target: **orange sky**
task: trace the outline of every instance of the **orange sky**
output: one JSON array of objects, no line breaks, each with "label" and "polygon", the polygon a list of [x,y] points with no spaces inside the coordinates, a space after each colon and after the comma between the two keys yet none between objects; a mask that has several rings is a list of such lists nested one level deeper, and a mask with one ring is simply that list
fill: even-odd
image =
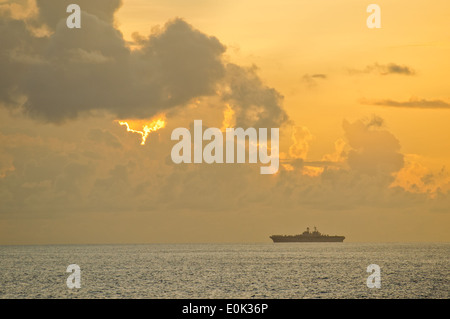
[{"label": "orange sky", "polygon": [[[284,105],[296,122],[309,128],[316,138],[310,149],[310,157],[317,159],[330,150],[340,129],[343,118],[356,119],[376,114],[384,118],[388,127],[401,141],[403,153],[422,155],[426,163],[434,168],[450,164],[450,145],[448,124],[449,110],[408,110],[375,106],[364,106],[359,103],[359,99],[390,99],[406,101],[413,97],[432,100],[439,99],[449,102],[447,73],[450,68],[450,24],[447,13],[450,9],[450,3],[444,0],[427,3],[420,1],[378,1],[382,11],[382,28],[375,30],[368,29],[365,23],[367,16],[365,3],[357,0],[333,1],[216,1],[162,1],[126,0],[117,15],[118,25],[128,40],[133,32],[148,34],[152,27],[163,24],[174,17],[182,17],[204,32],[219,38],[228,48],[226,53],[231,61],[247,65],[256,64],[264,81],[274,87],[284,95]],[[385,64],[392,63],[411,66],[418,75],[409,77],[393,76],[380,77],[376,73],[362,76],[349,76],[349,70],[361,70],[373,63]],[[304,74],[327,73],[327,81],[320,82],[318,86],[310,89],[301,81]]]},{"label": "orange sky", "polygon": [[[268,242],[271,233],[298,233],[308,226],[316,226],[325,233],[346,235],[348,241],[449,241],[450,185],[450,98],[447,79],[450,68],[450,2],[446,0],[420,1],[377,1],[381,8],[382,29],[369,29],[366,25],[368,3],[359,0],[223,1],[201,0],[167,0],[163,1],[125,0],[115,15],[114,24],[106,18],[114,12],[80,0],[81,8],[89,14],[81,30],[86,36],[76,38],[57,22],[67,14],[48,7],[48,17],[35,20],[34,1],[15,1],[16,7],[0,4],[0,19],[26,22],[24,29],[36,31],[36,23],[52,35],[42,51],[38,45],[22,52],[21,45],[6,47],[4,56],[12,58],[0,62],[0,66],[13,70],[15,61],[27,61],[17,73],[20,80],[12,85],[11,93],[23,85],[15,106],[0,92],[0,244],[57,243],[212,242]],[[247,88],[257,96],[282,96],[276,103],[290,118],[283,125],[280,138],[282,167],[278,175],[262,177],[257,172],[260,166],[175,166],[170,162],[171,132],[175,127],[191,127],[194,119],[201,119],[209,125],[221,128],[224,122],[235,123],[248,107],[272,107],[269,101],[256,99],[247,106],[238,94],[226,101],[226,85]],[[187,35],[202,33],[195,39],[210,46],[219,80],[203,83],[188,66],[179,74],[169,66],[160,77],[155,63],[146,56],[146,46],[157,52],[153,40],[168,33],[175,20]],[[191,79],[173,92],[181,92],[192,85],[192,97],[177,104],[163,100],[148,103],[151,110],[146,117],[147,94],[171,89],[177,82],[159,86],[167,74],[174,71],[175,79]],[[117,121],[141,116],[139,124],[165,113],[165,127],[149,134],[145,145],[141,145],[141,135],[127,132]],[[120,30],[143,63],[133,70],[121,62],[128,53],[114,27]],[[203,63],[195,54],[204,48],[200,45],[187,53],[175,51],[173,65],[186,57],[201,69]],[[135,84],[133,94],[117,93],[133,79],[135,69],[148,76]],[[93,56],[99,61],[116,61],[117,69],[92,64]],[[53,82],[46,76],[59,68],[66,70],[64,76]],[[71,90],[65,91],[65,80],[81,98],[77,105],[75,95],[62,103]],[[49,112],[51,107],[39,101],[55,102],[55,115]],[[81,58],[87,66],[87,79],[83,76]],[[139,33],[142,43],[133,43],[135,32]],[[56,66],[39,73],[45,65]],[[10,80],[0,77],[0,84]]]}]

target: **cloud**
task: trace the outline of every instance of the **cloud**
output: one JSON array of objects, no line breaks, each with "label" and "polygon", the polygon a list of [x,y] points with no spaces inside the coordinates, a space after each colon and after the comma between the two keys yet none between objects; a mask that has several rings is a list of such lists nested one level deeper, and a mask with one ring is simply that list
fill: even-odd
[{"label": "cloud", "polygon": [[347,157],[347,155],[345,149],[347,147],[347,143],[341,138],[339,138],[335,141],[334,146],[334,152],[330,154],[325,154],[322,159],[322,162],[328,163],[340,163],[345,161]]},{"label": "cloud", "polygon": [[31,33],[27,29],[26,23],[21,20],[14,20],[0,15],[0,40],[1,44],[0,49],[0,101],[9,106],[16,105],[22,92],[19,87],[22,80],[26,73],[29,63],[19,60],[26,56],[31,57],[36,55],[39,47],[42,43],[41,39],[33,37]]},{"label": "cloud", "polygon": [[384,119],[376,115],[373,115],[367,124],[367,127],[383,127],[384,125]]},{"label": "cloud", "polygon": [[[386,216],[391,212],[405,212],[418,211],[426,215],[433,209],[440,212],[448,211],[448,187],[440,186],[448,178],[434,173],[431,179],[428,171],[418,176],[423,185],[432,185],[437,197],[429,198],[427,193],[413,192],[403,184],[391,187],[396,174],[404,168],[399,141],[376,120],[368,119],[342,122],[345,136],[336,142],[334,155],[320,161],[298,159],[290,161],[291,170],[281,167],[277,174],[269,177],[259,174],[259,165],[242,164],[236,165],[222,164],[174,165],[170,159],[170,134],[191,112],[208,113],[213,107],[206,102],[195,108],[184,108],[182,114],[174,114],[167,128],[149,136],[148,144],[142,147],[132,134],[126,134],[120,126],[106,119],[94,117],[60,126],[42,124],[29,126],[32,121],[24,117],[12,118],[5,109],[0,111],[0,220],[12,223],[10,233],[1,232],[1,242],[36,241],[49,221],[52,225],[48,241],[54,242],[101,242],[109,238],[112,242],[133,241],[136,233],[142,242],[176,242],[209,240],[214,241],[236,240],[236,233],[240,233],[239,241],[261,241],[276,228],[285,229],[286,224],[319,221],[325,223],[339,220],[344,225],[352,220],[363,230],[373,227],[371,211]],[[93,229],[83,228],[82,237],[66,238],[77,222]],[[299,139],[310,134],[301,129]],[[413,225],[415,220],[407,220],[405,228]],[[204,236],[206,231],[223,235]],[[253,226],[256,232],[248,231]]]},{"label": "cloud", "polygon": [[326,79],[327,77],[327,75],[325,74],[312,74],[311,77],[314,78]]},{"label": "cloud", "polygon": [[374,105],[391,107],[404,108],[408,108],[431,109],[450,109],[450,103],[446,102],[442,100],[431,100],[415,98],[410,98],[410,101],[397,101],[389,99],[379,100],[375,100],[361,99],[359,102],[366,105]]},{"label": "cloud", "polygon": [[87,137],[91,140],[100,143],[104,143],[111,147],[115,148],[119,148],[122,147],[122,146],[117,137],[110,132],[106,130],[98,129],[91,129],[88,133]]},{"label": "cloud", "polygon": [[308,85],[306,86],[312,87],[317,86],[318,83],[317,80],[325,80],[329,77],[325,74],[315,74],[309,75],[311,74],[306,74],[302,77],[302,81],[306,83]]},{"label": "cloud", "polygon": [[[372,124],[370,120],[350,122],[344,121],[343,126],[347,143],[339,139],[336,145],[336,156],[323,161],[309,161],[305,159],[311,134],[305,127],[300,127],[293,133],[296,140],[293,148],[285,150],[300,158],[289,161],[293,171],[280,170],[279,174],[269,179],[259,173],[259,165],[234,165],[222,164],[176,165],[165,160],[169,155],[172,144],[165,141],[170,140],[171,127],[160,131],[161,137],[151,136],[147,146],[142,147],[137,143],[129,143],[135,138],[129,134],[118,134],[122,129],[114,123],[97,125],[103,129],[84,129],[83,137],[67,141],[67,137],[82,132],[84,127],[93,127],[97,119],[91,119],[89,125],[81,121],[61,127],[47,126],[47,134],[36,134],[40,127],[31,127],[29,133],[0,134],[0,150],[2,155],[0,163],[0,216],[16,213],[37,214],[64,214],[72,212],[145,211],[162,211],[195,210],[198,214],[203,213],[253,210],[257,207],[275,208],[282,211],[296,209],[299,205],[330,210],[358,205],[378,205],[376,196],[384,196],[393,180],[391,173],[401,170],[403,164],[399,142],[391,133]],[[7,126],[25,126],[28,120],[19,119]],[[174,118],[169,125],[177,125],[178,119]],[[201,106],[200,112],[205,112],[209,106]],[[371,202],[364,203],[364,198],[372,198]],[[348,150],[344,151],[345,144]]]},{"label": "cloud", "polygon": [[313,136],[307,127],[293,127],[292,138],[293,144],[289,148],[289,154],[290,158],[295,159],[301,158],[302,160],[306,159],[307,154],[309,150],[309,144],[313,137]]},{"label": "cloud", "polygon": [[[98,111],[105,111],[119,118],[147,118],[185,106],[194,100],[202,97],[213,96],[227,88],[227,92],[219,96],[229,103],[235,112],[237,125],[260,127],[279,127],[289,118],[281,106],[282,96],[275,89],[265,86],[254,69],[226,63],[223,56],[226,48],[216,37],[204,34],[180,18],[169,21],[163,28],[155,28],[149,36],[134,34],[135,49],[131,50],[114,23],[114,14],[121,5],[121,1],[80,1],[82,25],[81,29],[68,29],[65,24],[66,17],[65,6],[71,1],[59,1],[54,6],[54,1],[37,0],[38,13],[27,18],[15,19],[9,10],[0,11],[2,15],[0,23],[0,66],[2,70],[0,77],[0,103],[10,108],[20,108],[31,117],[48,122],[59,123]],[[45,36],[36,36],[30,29],[30,24],[35,28],[47,28],[49,33]]]},{"label": "cloud", "polygon": [[53,122],[61,122],[67,119],[76,117],[81,113],[96,110],[106,110],[122,118],[139,118],[150,117],[159,112],[185,103],[195,97],[214,93],[217,82],[225,73],[220,57],[225,49],[216,38],[209,37],[195,30],[185,22],[179,19],[169,22],[161,33],[149,37],[140,50],[131,52],[127,49],[120,33],[110,25],[87,13],[83,15],[83,26],[79,34],[75,34],[61,23],[49,41],[44,59],[51,63],[36,65],[30,68],[29,74],[23,81],[23,93],[28,97],[23,109],[30,115]]},{"label": "cloud", "polygon": [[450,175],[448,171],[444,166],[437,170],[431,170],[420,162],[424,161],[420,156],[413,154],[406,154],[404,167],[395,175],[395,179],[391,186],[392,187],[401,187],[411,193],[424,193],[429,195],[430,197],[435,198],[441,193],[447,193],[450,189]]},{"label": "cloud", "polygon": [[390,174],[399,171],[403,166],[403,155],[399,153],[400,147],[399,141],[388,131],[379,129],[379,121],[377,121],[378,125],[373,125],[373,120],[366,124],[360,120],[353,123],[344,121],[343,126],[349,145],[352,149],[348,153],[348,163],[350,168],[359,172],[371,175],[376,175],[380,174],[389,176]]},{"label": "cloud", "polygon": [[[36,25],[44,24],[55,32],[61,22],[61,21],[66,19],[68,15],[66,11],[67,6],[74,2],[70,0],[60,0],[56,1],[50,0],[36,0],[37,7],[39,8],[39,14],[30,21]],[[82,11],[88,12],[108,24],[113,24],[114,20],[114,13],[122,6],[122,0],[97,0],[93,1],[89,0],[77,0],[77,3],[80,7]]]},{"label": "cloud", "polygon": [[375,73],[381,75],[387,75],[396,74],[410,76],[415,75],[416,72],[411,67],[404,65],[394,64],[396,63],[382,64],[374,63],[374,64],[366,66],[366,68],[362,70],[356,70],[354,69],[350,70],[351,75],[352,74],[365,73]]},{"label": "cloud", "polygon": [[244,68],[231,63],[227,65],[227,76],[223,95],[223,99],[228,102],[233,110],[236,121],[236,127],[246,127],[250,126],[255,128],[264,127],[268,128],[279,127],[290,120],[282,105],[283,96],[278,91],[263,84],[256,72],[256,67]]}]

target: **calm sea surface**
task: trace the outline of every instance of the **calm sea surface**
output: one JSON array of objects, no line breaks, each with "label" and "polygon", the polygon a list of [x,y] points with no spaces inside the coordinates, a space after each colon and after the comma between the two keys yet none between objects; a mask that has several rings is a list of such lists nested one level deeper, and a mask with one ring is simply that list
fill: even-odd
[{"label": "calm sea surface", "polygon": [[[173,244],[117,245],[43,246],[0,246],[0,298],[450,298],[449,271],[450,243],[421,244],[301,243],[280,244]],[[65,270],[69,264],[78,264],[81,269],[81,289],[67,289],[66,281],[69,274]],[[365,285],[369,274],[365,270],[370,263],[381,266],[381,288],[370,289]]]}]

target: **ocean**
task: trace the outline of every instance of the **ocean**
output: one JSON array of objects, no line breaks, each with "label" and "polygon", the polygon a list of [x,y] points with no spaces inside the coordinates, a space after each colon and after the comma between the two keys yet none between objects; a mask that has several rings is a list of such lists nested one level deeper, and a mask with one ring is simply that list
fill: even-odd
[{"label": "ocean", "polygon": [[[59,245],[37,246],[0,246],[0,298],[210,298],[273,298],[277,299],[332,298],[449,298],[449,270],[450,243],[287,243],[279,244],[266,243],[262,244],[151,244],[129,245]],[[70,274],[65,271],[70,264],[77,264],[81,270],[81,288],[68,289],[66,282]],[[381,288],[368,288],[366,283],[369,275],[366,268],[373,263],[380,267]]]}]

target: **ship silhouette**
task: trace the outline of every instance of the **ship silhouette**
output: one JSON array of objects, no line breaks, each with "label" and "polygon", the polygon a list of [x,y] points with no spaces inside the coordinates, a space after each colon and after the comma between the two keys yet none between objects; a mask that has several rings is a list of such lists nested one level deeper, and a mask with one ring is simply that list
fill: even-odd
[{"label": "ship silhouette", "polygon": [[294,235],[274,235],[270,236],[274,243],[293,242],[343,242],[346,236],[339,236],[335,235],[335,236],[324,235],[319,232],[315,226],[314,231],[310,232],[309,226],[306,230],[302,234]]}]

